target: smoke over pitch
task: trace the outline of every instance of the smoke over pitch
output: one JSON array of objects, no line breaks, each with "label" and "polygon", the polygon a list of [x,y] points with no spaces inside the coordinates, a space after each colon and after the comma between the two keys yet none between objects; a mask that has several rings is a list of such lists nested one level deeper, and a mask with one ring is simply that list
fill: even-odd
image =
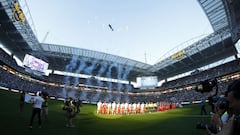
[{"label": "smoke over pitch", "polygon": [[[128,92],[132,89],[131,88],[130,84],[120,82],[127,79],[132,67],[127,67],[117,63],[103,62],[99,60],[87,58],[85,57],[73,56],[68,65],[65,66],[65,72],[74,73],[74,75],[73,76],[69,76],[65,75],[64,78],[64,82],[67,86],[71,86],[78,87],[79,85],[83,85],[91,87],[95,87],[93,91],[92,90],[94,88],[90,88],[91,92],[89,92],[89,89],[85,88],[80,89],[80,94],[76,94],[76,90],[73,90],[68,87],[64,87],[62,91],[62,96],[65,97],[71,96],[72,97],[79,98],[82,100],[90,101],[94,101],[95,102],[101,100],[98,98],[102,97],[106,97],[103,100],[107,102],[111,101],[124,102],[129,102]],[[106,87],[108,92],[97,92],[96,89],[100,89]],[[103,77],[108,78],[107,81],[103,81],[102,79]],[[79,74],[85,74],[84,78],[80,77]],[[125,91],[124,97],[120,94]],[[113,81],[109,78],[114,78],[115,77],[115,81]],[[101,94],[105,94],[103,95],[101,97]],[[114,92],[114,97],[113,95]]]}]

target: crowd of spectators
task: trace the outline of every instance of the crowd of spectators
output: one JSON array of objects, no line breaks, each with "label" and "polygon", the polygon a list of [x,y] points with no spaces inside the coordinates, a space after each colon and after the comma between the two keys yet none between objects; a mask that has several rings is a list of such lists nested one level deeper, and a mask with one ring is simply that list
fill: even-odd
[{"label": "crowd of spectators", "polygon": [[[149,92],[131,92],[131,90],[125,90],[130,86],[123,85],[122,89],[118,89],[118,83],[112,83],[113,87],[109,90],[110,89],[103,89],[91,87],[85,87],[78,89],[73,88],[75,87],[63,87],[60,85],[66,83],[66,76],[61,75],[51,74],[47,77],[39,77],[33,76],[28,73],[21,67],[17,65],[14,59],[1,49],[0,50],[0,86],[6,87],[10,89],[14,89],[27,92],[31,92],[44,91],[48,92],[50,97],[61,98],[65,98],[66,96],[70,96],[74,98],[79,98],[84,101],[89,102],[95,103],[100,100],[103,101],[110,102],[114,101],[119,102],[158,102],[162,101],[171,102],[191,102],[195,100],[199,100],[199,101],[203,98],[205,99],[210,96],[210,93],[205,93],[195,92],[194,87],[188,88],[184,86],[202,81],[208,79],[222,76],[230,73],[239,72],[239,61],[235,60],[208,70],[202,71],[196,73],[182,78],[164,83],[160,89],[163,90],[177,88],[176,90],[164,92],[155,91]],[[219,82],[219,89],[220,93],[224,93],[229,82]],[[67,83],[73,85],[77,78],[71,77],[67,77],[69,82]],[[96,79],[92,78],[91,85],[96,86],[100,84]],[[79,84],[86,83],[86,79],[80,78],[82,79],[78,79]],[[101,86],[108,87],[107,82],[101,82]]]},{"label": "crowd of spectators", "polygon": [[217,66],[216,67],[201,71],[198,72],[194,74],[190,75],[174,80],[163,83],[163,84],[160,89],[163,89],[172,88],[189,84],[195,83],[206,80],[211,79],[222,76],[228,74],[236,72],[240,70],[240,63],[238,59],[231,61],[227,63]]}]

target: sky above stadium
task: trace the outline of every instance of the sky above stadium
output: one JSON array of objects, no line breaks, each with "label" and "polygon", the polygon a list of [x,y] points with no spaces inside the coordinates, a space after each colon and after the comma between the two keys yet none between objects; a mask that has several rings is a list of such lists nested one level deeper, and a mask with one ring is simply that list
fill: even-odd
[{"label": "sky above stadium", "polygon": [[[36,1],[30,0],[26,0],[37,32],[37,37],[40,42],[57,44],[62,45],[93,50],[112,54],[129,58],[150,64],[154,64],[165,54],[185,42],[200,36],[209,34],[213,32],[212,28],[205,14],[197,0],[170,0],[172,1],[164,0],[70,0],[42,0]],[[109,24],[113,27],[113,31],[110,29]],[[46,40],[44,37],[47,35]]]}]

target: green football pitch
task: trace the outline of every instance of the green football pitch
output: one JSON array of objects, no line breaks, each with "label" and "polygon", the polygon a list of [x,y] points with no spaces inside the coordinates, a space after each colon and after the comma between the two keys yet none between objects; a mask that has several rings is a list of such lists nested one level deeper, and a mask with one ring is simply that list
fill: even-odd
[{"label": "green football pitch", "polygon": [[[205,130],[196,129],[196,122],[202,122],[209,123],[209,116],[200,116],[200,105],[186,105],[181,108],[176,109],[162,112],[158,112],[136,115],[113,116],[105,115],[96,115],[96,105],[84,104],[82,105],[80,114],[79,114],[74,118],[73,122],[76,127],[70,128],[65,127],[66,122],[65,119],[65,111],[62,110],[63,101],[51,100],[49,102],[49,116],[47,121],[42,120],[42,128],[38,128],[37,121],[37,116],[34,122],[33,129],[29,129],[28,126],[30,120],[32,108],[31,109],[31,104],[25,104],[24,109],[23,115],[20,115],[19,110],[19,94],[7,91],[0,90],[0,103],[1,109],[0,114],[1,118],[0,122],[1,134],[5,135],[79,135],[83,134],[90,135],[204,135],[206,134]],[[210,111],[208,106],[207,108],[208,112]]]}]

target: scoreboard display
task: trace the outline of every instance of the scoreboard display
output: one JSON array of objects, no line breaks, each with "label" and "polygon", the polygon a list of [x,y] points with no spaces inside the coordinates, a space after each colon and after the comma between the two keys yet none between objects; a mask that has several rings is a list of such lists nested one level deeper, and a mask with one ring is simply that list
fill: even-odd
[{"label": "scoreboard display", "polygon": [[31,68],[29,69],[41,72],[45,72],[48,68],[48,66],[49,64],[40,59],[37,58],[31,55],[27,54],[26,54],[23,61],[23,65],[26,67]]},{"label": "scoreboard display", "polygon": [[137,77],[137,87],[143,89],[149,89],[157,87],[158,81],[158,80],[157,76],[143,76],[141,77]]}]

